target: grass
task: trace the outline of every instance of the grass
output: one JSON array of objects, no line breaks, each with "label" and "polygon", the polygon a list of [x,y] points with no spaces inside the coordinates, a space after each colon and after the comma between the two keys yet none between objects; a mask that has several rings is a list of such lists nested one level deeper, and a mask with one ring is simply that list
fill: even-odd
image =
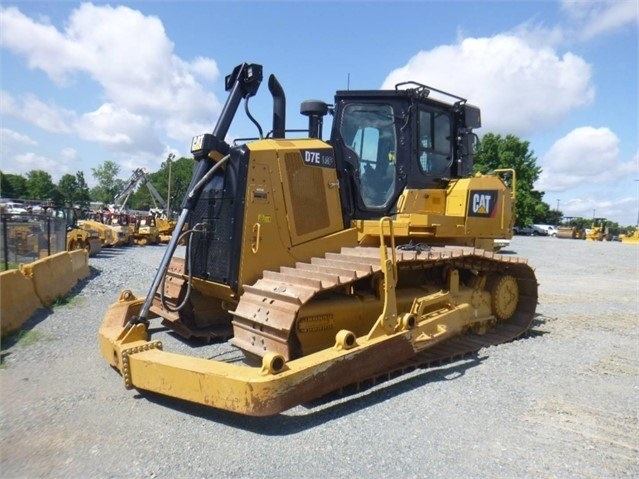
[{"label": "grass", "polygon": [[51,308],[54,309],[61,306],[72,306],[77,305],[81,303],[81,298],[78,296],[70,296],[58,296],[51,305]]},{"label": "grass", "polygon": [[8,264],[8,268],[5,268],[5,264],[4,261],[1,261],[0,264],[0,272],[9,271],[9,270],[18,269],[19,267],[19,263],[15,262],[9,262]]},{"label": "grass", "polygon": [[[30,329],[32,330],[19,330],[2,338],[2,342],[13,346],[18,345],[21,347],[28,347],[43,341],[50,341],[54,339],[54,337],[47,333]],[[80,302],[80,298],[76,296],[59,296],[50,307],[53,309],[60,306],[72,306]],[[5,361],[5,357],[10,353],[4,349],[0,355],[0,370],[8,367]]]},{"label": "grass", "polygon": [[[49,341],[55,339],[50,334],[35,330],[20,330],[10,335],[5,339],[3,339],[3,343],[8,344],[13,346],[18,345],[22,347],[28,347],[43,341]],[[5,361],[5,357],[10,354],[10,350],[2,350],[0,354],[0,370],[9,368]]]},{"label": "grass", "polygon": [[53,337],[47,333],[35,330],[21,330],[15,333],[15,344],[18,344],[23,347],[27,347],[42,341],[49,341],[53,339]]}]

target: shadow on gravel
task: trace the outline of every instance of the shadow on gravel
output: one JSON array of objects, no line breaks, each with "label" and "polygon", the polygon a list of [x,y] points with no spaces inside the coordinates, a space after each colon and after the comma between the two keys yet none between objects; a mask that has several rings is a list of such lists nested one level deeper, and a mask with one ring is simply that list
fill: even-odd
[{"label": "shadow on gravel", "polygon": [[0,365],[4,362],[5,357],[11,355],[11,348],[27,337],[30,331],[38,324],[44,320],[53,313],[53,308],[40,308],[22,325],[20,329],[14,332],[5,338],[2,339],[2,351],[0,355]]},{"label": "shadow on gravel", "polygon": [[125,253],[125,250],[124,250],[120,248],[103,248],[96,256],[96,257],[103,258],[108,258],[120,256]]},{"label": "shadow on gravel", "polygon": [[538,313],[536,313],[531,324],[530,328],[526,334],[525,337],[531,338],[543,336],[550,333],[544,326],[547,322],[553,322],[556,318],[549,317]]},{"label": "shadow on gravel", "polygon": [[177,411],[233,427],[269,436],[284,436],[300,432],[365,409],[433,382],[453,380],[463,376],[468,370],[481,364],[488,356],[475,353],[452,363],[442,366],[416,369],[404,378],[399,377],[370,387],[366,390],[344,395],[334,393],[301,406],[309,411],[301,415],[288,415],[284,413],[269,417],[251,417],[187,402],[145,391],[141,391],[135,398],[144,399],[163,407],[167,407]]},{"label": "shadow on gravel", "polygon": [[80,293],[91,281],[101,275],[101,270],[89,265],[89,275],[85,278],[79,281],[72,289],[68,294],[67,297],[69,300]]}]

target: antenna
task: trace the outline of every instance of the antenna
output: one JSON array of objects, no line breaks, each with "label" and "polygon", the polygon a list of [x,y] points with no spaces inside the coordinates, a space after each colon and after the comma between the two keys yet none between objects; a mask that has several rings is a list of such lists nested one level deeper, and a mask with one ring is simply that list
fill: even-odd
[{"label": "antenna", "polygon": [[347,90],[350,90],[350,71],[347,75]]}]

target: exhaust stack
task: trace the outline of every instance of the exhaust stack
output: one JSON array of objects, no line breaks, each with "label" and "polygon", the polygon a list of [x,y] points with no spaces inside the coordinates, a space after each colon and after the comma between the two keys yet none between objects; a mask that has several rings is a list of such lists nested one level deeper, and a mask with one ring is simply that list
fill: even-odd
[{"label": "exhaust stack", "polygon": [[281,85],[274,75],[271,74],[268,81],[268,87],[270,92],[273,97],[273,115],[272,138],[285,138],[285,133],[286,101],[284,91]]}]

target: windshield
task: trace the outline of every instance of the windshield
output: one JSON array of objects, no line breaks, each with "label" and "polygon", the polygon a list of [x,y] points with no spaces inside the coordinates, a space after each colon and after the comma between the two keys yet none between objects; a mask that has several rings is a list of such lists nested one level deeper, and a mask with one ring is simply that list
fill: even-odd
[{"label": "windshield", "polygon": [[362,199],[367,207],[385,207],[394,195],[396,172],[395,163],[397,144],[394,123],[394,115],[392,107],[387,104],[356,103],[345,106],[340,131],[345,144],[354,153],[357,160],[356,173]]}]

